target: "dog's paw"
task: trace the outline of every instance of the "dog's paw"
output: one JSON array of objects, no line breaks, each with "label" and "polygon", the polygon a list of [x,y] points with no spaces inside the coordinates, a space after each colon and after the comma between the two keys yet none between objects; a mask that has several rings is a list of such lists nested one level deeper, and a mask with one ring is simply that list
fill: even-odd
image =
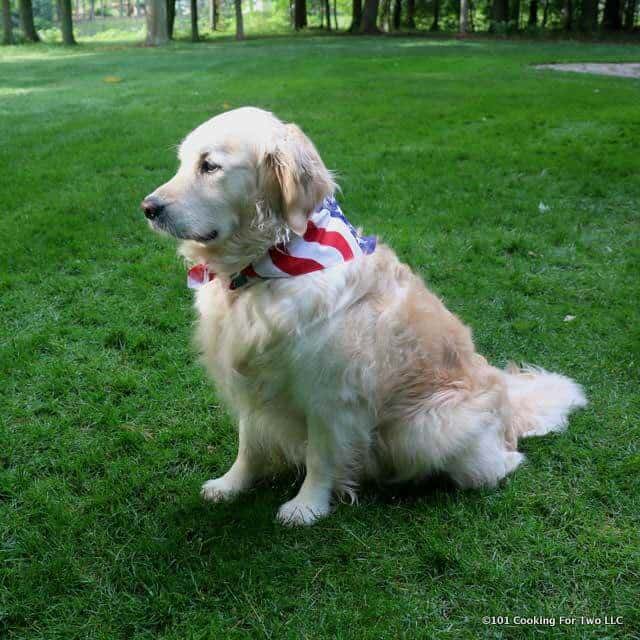
[{"label": "dog's paw", "polygon": [[308,526],[313,524],[319,519],[329,514],[330,510],[329,505],[308,503],[295,498],[280,506],[277,516],[278,521],[287,526]]},{"label": "dog's paw", "polygon": [[238,491],[233,486],[233,485],[223,478],[219,478],[209,480],[202,485],[201,492],[202,499],[212,502],[220,502],[231,501],[238,495]]}]

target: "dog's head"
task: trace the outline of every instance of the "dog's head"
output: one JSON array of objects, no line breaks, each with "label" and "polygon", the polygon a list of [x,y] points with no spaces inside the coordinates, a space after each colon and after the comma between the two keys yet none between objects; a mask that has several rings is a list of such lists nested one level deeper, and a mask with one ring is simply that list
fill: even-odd
[{"label": "dog's head", "polygon": [[336,189],[333,179],[312,143],[296,125],[283,123],[272,114],[256,108],[246,107],[224,113],[204,123],[189,134],[179,147],[180,166],[175,176],[146,197],[140,205],[152,228],[183,240],[182,252],[194,260],[203,260],[215,265],[218,271],[231,272],[244,266],[262,254],[270,246],[285,239],[290,232],[304,234],[309,215],[319,203]]}]

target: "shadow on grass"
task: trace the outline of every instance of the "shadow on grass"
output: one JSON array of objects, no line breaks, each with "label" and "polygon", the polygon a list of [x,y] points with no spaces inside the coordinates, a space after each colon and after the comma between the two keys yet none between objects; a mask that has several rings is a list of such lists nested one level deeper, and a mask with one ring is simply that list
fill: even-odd
[{"label": "shadow on grass", "polygon": [[293,474],[288,474],[274,479],[266,480],[233,502],[211,504],[204,501],[195,493],[185,497],[185,502],[167,514],[174,543],[197,538],[206,542],[209,551],[220,551],[229,546],[235,547],[248,542],[253,545],[272,547],[275,541],[289,536],[294,531],[302,532],[323,531],[322,535],[310,534],[314,538],[319,537],[322,541],[331,544],[335,541],[326,535],[327,529],[334,529],[337,524],[348,524],[362,515],[360,508],[379,511],[383,519],[393,511],[388,507],[404,507],[411,509],[420,505],[447,505],[470,494],[461,491],[444,475],[433,476],[421,482],[387,485],[365,484],[359,493],[358,501],[354,506],[337,501],[334,512],[311,528],[286,528],[276,521],[275,516],[280,505],[294,496],[298,490],[302,478]]}]

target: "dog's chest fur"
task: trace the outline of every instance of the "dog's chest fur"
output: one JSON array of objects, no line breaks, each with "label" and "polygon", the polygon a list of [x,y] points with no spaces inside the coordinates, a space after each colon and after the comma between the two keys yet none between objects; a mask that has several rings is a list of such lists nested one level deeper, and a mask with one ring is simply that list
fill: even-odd
[{"label": "dog's chest fur", "polygon": [[[225,288],[222,282],[215,281],[199,290],[196,299],[196,307],[199,313],[197,340],[203,356],[203,361],[220,391],[233,409],[264,406],[274,403],[283,403],[304,412],[307,402],[303,397],[311,384],[321,385],[323,378],[344,369],[347,356],[337,318],[352,305],[354,292],[344,287],[347,270],[339,267],[323,273],[266,282],[233,292]],[[331,289],[342,289],[342,299],[331,294]]]},{"label": "dog's chest fur", "polygon": [[228,290],[221,281],[216,280],[197,291],[196,306],[199,316],[197,339],[206,366],[215,381],[218,390],[236,413],[261,411],[271,405],[305,415],[322,410],[324,404],[356,406],[381,419],[384,412],[393,412],[406,394],[429,394],[434,391],[425,387],[425,373],[428,368],[435,377],[460,373],[447,359],[473,349],[468,332],[397,258],[388,248],[381,246],[375,254],[335,267],[303,276],[265,282],[233,292]]}]

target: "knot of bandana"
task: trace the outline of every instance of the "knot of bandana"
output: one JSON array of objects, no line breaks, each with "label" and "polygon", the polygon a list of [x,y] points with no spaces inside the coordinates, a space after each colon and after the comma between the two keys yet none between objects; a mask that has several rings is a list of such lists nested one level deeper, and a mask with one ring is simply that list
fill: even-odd
[{"label": "knot of bandana", "polygon": [[[233,290],[250,285],[260,280],[274,278],[283,278],[301,275],[328,268],[374,252],[376,247],[377,240],[375,236],[361,236],[344,215],[334,197],[329,197],[310,215],[304,236],[294,236],[289,242],[272,246],[262,257],[250,264],[239,272],[231,276],[229,288]],[[216,277],[206,264],[197,264],[188,271],[188,287],[194,289],[200,288]]]}]

